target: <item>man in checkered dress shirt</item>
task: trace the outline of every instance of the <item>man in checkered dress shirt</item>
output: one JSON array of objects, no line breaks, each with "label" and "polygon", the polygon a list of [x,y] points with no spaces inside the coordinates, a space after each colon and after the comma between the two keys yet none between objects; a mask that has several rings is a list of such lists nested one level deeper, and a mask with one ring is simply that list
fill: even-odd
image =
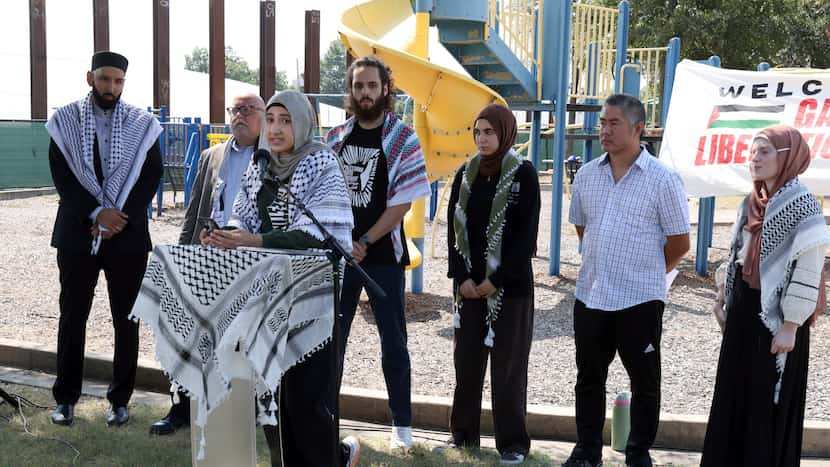
[{"label": "man in checkered dress shirt", "polygon": [[615,95],[607,98],[601,113],[600,141],[606,154],[580,168],[574,181],[569,217],[583,243],[583,258],[575,292],[574,323],[577,371],[576,396],[576,417],[578,441],[565,467],[594,466],[601,464],[602,432],[605,415],[605,388],[608,366],[618,351],[631,380],[631,429],[626,450],[626,464],[633,466],[652,466],[649,451],[657,432],[660,402],[660,345],[663,311],[666,298],[666,272],[674,268],[689,249],[689,219],[686,193],[678,175],[649,154],[639,143],[644,126],[645,114],[642,102],[630,96]]}]

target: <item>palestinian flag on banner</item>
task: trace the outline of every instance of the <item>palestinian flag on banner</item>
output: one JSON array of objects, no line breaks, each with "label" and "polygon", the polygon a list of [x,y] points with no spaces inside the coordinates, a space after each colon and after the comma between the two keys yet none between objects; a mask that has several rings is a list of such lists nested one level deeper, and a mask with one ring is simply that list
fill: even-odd
[{"label": "palestinian flag on banner", "polygon": [[784,112],[785,105],[765,105],[759,106],[737,105],[719,105],[714,107],[709,120],[708,128],[760,129],[780,123],[780,114]]}]

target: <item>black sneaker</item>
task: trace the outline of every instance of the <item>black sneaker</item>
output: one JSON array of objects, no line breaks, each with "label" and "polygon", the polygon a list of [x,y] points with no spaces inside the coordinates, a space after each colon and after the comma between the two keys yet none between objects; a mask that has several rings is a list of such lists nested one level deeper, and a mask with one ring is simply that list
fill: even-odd
[{"label": "black sneaker", "polygon": [[566,463],[561,464],[561,467],[602,467],[603,463],[599,461],[595,463],[585,459],[577,459],[570,457],[564,462]]},{"label": "black sneaker", "polygon": [[525,459],[525,455],[521,453],[517,452],[510,451],[503,454],[502,453],[499,463],[506,465],[511,465],[522,464]]}]

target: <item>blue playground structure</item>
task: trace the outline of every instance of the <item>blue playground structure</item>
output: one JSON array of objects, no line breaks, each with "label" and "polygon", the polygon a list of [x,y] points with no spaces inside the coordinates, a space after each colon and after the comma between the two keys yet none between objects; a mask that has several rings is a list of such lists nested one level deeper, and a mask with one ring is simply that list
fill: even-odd
[{"label": "blue playground structure", "polygon": [[[598,139],[598,114],[603,100],[612,93],[623,92],[638,96],[646,106],[648,120],[645,141],[660,141],[672,90],[674,71],[680,56],[680,39],[674,38],[664,47],[628,49],[629,1],[623,0],[616,9],[562,0],[420,0],[413,3],[415,13],[429,13],[429,24],[438,28],[440,41],[473,78],[500,94],[514,111],[526,111],[532,116],[527,151],[528,157],[539,171],[546,162],[552,165],[551,213],[549,275],[560,274],[561,237],[566,149],[567,141],[579,141],[582,145],[583,162],[590,161],[595,152],[594,141]],[[165,179],[176,191],[181,187],[187,204],[199,154],[208,144],[206,135],[210,132],[229,132],[226,125],[214,129],[196,119],[171,119],[163,108],[154,110],[165,128],[163,153],[165,158]],[[438,190],[434,183],[429,214],[432,220],[437,209]],[[542,136],[552,139],[552,154],[542,157]],[[701,215],[712,216],[709,201],[701,201]],[[711,223],[700,222],[700,229],[711,238]],[[569,114],[582,116],[581,123],[567,124]],[[554,117],[552,126],[542,121],[543,111]],[[699,245],[698,261],[706,262],[705,249]],[[317,99],[325,102],[336,97],[319,95]],[[413,278],[413,292],[420,293],[420,289]],[[576,167],[572,161],[566,169],[572,172]],[[162,195],[160,188],[157,201],[160,210]]]}]

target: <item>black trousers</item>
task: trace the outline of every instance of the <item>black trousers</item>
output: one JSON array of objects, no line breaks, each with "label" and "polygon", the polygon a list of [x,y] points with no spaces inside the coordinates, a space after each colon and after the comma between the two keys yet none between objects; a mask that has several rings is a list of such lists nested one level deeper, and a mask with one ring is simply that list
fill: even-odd
[{"label": "black trousers", "polygon": [[336,386],[337,376],[334,371],[333,360],[337,357],[333,351],[333,347],[330,343],[304,361],[290,369],[283,376],[280,389],[279,418],[279,426],[265,425],[263,427],[269,447],[273,466],[282,465],[286,467],[329,467],[343,464],[343,453],[335,432],[335,422],[338,416],[336,402]]},{"label": "black trousers", "polygon": [[82,384],[86,326],[100,271],[103,270],[106,278],[114,335],[113,377],[107,392],[107,399],[114,405],[125,406],[130,400],[134,387],[138,353],[138,324],[128,319],[138,294],[147,263],[147,253],[123,253],[101,252],[97,255],[81,254],[58,249],[57,259],[61,289],[59,301],[60,312],[57,353],[57,378],[53,386],[53,395],[57,404],[75,404],[80,397]]},{"label": "black trousers", "polygon": [[807,322],[798,328],[793,349],[787,355],[777,403],[774,402],[776,387],[779,381],[775,354],[770,353],[773,336],[760,317],[761,311],[760,290],[752,289],[742,278],[741,267],[736,270],[733,293],[734,301],[729,309],[719,357],[717,375],[701,460],[701,467],[738,466],[767,467],[787,467],[800,465],[808,378],[810,326]]},{"label": "black trousers", "polygon": [[581,301],[576,300],[573,317],[576,349],[577,379],[575,387],[578,441],[572,454],[574,458],[585,459],[595,463],[602,459],[602,434],[606,411],[606,383],[609,365],[618,352],[630,379],[632,396],[631,403],[631,427],[626,450],[626,464],[648,463],[649,451],[656,436],[659,421],[661,372],[660,346],[664,305],[663,301],[651,301],[618,311],[606,311],[590,309]]},{"label": "black trousers", "polygon": [[478,447],[480,443],[480,418],[483,383],[489,355],[492,393],[492,408],[496,445],[499,453],[518,452],[526,455],[530,447],[530,440],[526,427],[527,383],[528,362],[533,330],[533,297],[503,298],[502,309],[494,325],[494,345],[491,349],[483,344],[488,331],[486,323],[487,306],[485,300],[464,300],[461,311],[461,327],[454,330],[454,360],[456,380],[450,424],[453,441],[460,446]]}]

